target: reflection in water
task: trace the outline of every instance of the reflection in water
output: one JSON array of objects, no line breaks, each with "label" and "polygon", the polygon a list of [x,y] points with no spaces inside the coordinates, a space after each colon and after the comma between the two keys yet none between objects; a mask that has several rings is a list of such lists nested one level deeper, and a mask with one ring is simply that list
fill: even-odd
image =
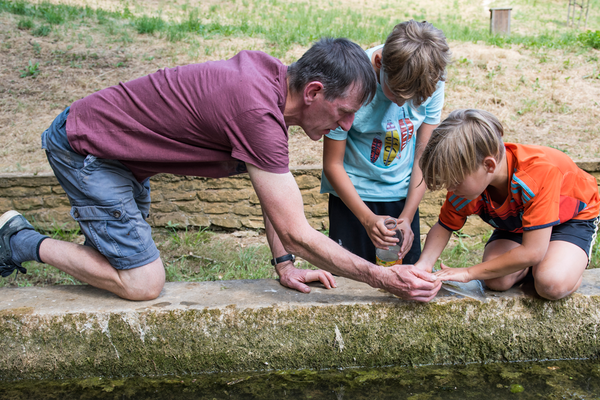
[{"label": "reflection in water", "polygon": [[48,381],[21,381],[0,383],[0,399],[199,399],[203,400],[222,399],[337,399],[380,400],[395,399],[423,400],[508,399],[596,399],[600,394],[600,360],[582,361],[557,361],[513,363],[476,364],[456,366],[390,367],[386,368],[313,371],[307,370],[260,373],[214,374],[152,378],[107,379],[95,378],[80,380]]}]

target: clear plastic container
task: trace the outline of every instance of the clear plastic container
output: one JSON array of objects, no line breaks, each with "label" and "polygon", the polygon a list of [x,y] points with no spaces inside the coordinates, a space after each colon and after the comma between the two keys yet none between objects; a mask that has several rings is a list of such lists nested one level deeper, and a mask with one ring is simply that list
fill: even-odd
[{"label": "clear plastic container", "polygon": [[394,237],[398,238],[399,242],[393,246],[388,246],[389,250],[387,250],[376,248],[376,264],[379,265],[389,267],[395,264],[401,264],[402,262],[398,255],[400,251],[403,240],[403,234],[399,229],[397,225],[397,220],[394,218],[386,218],[384,223],[387,228],[396,232]]}]

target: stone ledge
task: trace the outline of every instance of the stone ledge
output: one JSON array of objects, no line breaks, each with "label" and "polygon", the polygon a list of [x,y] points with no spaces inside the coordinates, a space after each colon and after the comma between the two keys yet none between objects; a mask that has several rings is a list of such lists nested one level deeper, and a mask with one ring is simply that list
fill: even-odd
[{"label": "stone ledge", "polygon": [[557,302],[545,301],[531,294],[531,284],[503,293],[489,292],[486,304],[442,290],[430,304],[407,302],[360,283],[338,277],[338,288],[328,291],[314,284],[312,293],[307,295],[284,288],[275,280],[257,280],[196,283],[167,283],[159,299],[146,302],[130,302],[89,286],[64,286],[41,288],[0,289],[0,376],[0,380],[75,378],[88,377],[206,373],[218,371],[251,371],[308,368],[316,369],[361,366],[408,365],[585,358],[599,356],[598,327],[600,319],[600,270],[585,271],[583,287],[571,297]]}]

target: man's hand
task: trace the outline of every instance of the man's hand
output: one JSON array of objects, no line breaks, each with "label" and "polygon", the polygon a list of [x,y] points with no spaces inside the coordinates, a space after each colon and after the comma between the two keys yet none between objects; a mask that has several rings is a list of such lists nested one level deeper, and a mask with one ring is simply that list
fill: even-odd
[{"label": "man's hand", "polygon": [[335,280],[332,274],[326,271],[322,270],[299,269],[294,267],[292,262],[287,262],[278,265],[276,270],[280,278],[280,283],[284,286],[297,290],[304,293],[310,293],[311,288],[304,283],[319,281],[328,289],[337,287]]},{"label": "man's hand", "polygon": [[411,300],[423,302],[428,302],[433,299],[441,287],[442,282],[435,275],[422,270],[412,265],[395,265],[391,267],[381,267],[379,279],[380,287],[405,300]]}]

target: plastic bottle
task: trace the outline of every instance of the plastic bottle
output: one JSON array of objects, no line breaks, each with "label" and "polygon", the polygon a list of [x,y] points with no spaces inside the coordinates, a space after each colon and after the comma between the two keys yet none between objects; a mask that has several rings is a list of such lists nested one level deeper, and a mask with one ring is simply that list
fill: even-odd
[{"label": "plastic bottle", "polygon": [[403,235],[397,226],[397,220],[394,218],[386,218],[384,221],[385,227],[391,230],[395,230],[396,233],[394,237],[398,238],[399,242],[395,245],[391,246],[388,246],[389,250],[387,250],[376,248],[376,264],[382,266],[389,267],[395,264],[401,264],[402,262],[398,255],[400,251],[403,240]]}]

